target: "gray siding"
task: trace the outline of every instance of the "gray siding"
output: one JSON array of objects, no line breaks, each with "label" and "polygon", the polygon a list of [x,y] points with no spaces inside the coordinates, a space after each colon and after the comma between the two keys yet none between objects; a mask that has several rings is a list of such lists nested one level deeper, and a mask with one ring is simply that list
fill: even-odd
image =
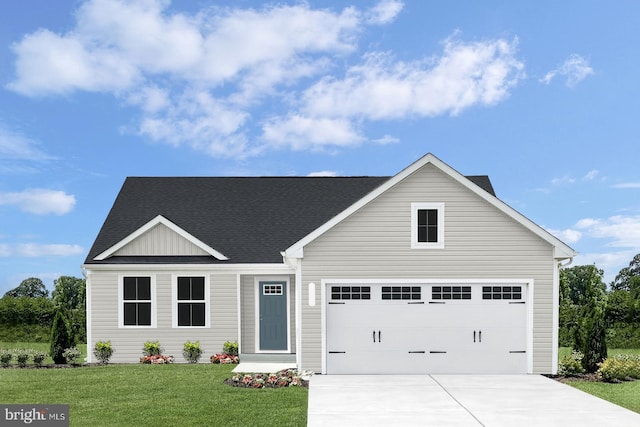
[{"label": "gray siding", "polygon": [[158,224],[136,239],[114,253],[118,256],[134,256],[138,255],[155,256],[167,256],[178,255],[187,256],[208,255],[208,253],[162,224]]},{"label": "gray siding", "polygon": [[[88,348],[92,349],[97,341],[110,340],[115,351],[111,361],[115,363],[136,363],[142,355],[143,344],[148,340],[159,340],[165,355],[174,355],[176,362],[184,362],[181,349],[186,341],[199,341],[203,352],[200,363],[208,363],[211,355],[222,351],[223,343],[228,340],[237,341],[237,323],[236,274],[224,273],[208,274],[210,281],[210,328],[173,328],[172,323],[172,274],[167,272],[141,271],[131,272],[122,271],[124,275],[140,276],[153,275],[156,280],[156,295],[155,308],[157,315],[157,323],[155,328],[124,328],[119,326],[118,313],[118,290],[120,273],[92,272],[90,276],[91,312],[91,341]],[[202,274],[190,272],[185,274]]]},{"label": "gray siding", "polygon": [[[533,372],[552,372],[552,291],[554,264],[552,246],[546,242],[429,163],[340,223],[304,248],[302,294],[302,368],[320,372],[322,355],[320,282],[324,279],[508,279],[534,279]],[[445,202],[445,249],[411,249],[411,202]],[[308,282],[317,283],[316,306],[308,306]]]}]

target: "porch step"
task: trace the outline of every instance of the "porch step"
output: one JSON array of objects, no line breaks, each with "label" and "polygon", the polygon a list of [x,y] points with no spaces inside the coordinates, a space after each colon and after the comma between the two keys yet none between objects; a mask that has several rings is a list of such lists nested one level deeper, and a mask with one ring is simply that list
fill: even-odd
[{"label": "porch step", "polygon": [[250,363],[275,363],[294,364],[295,366],[296,360],[296,354],[287,354],[265,353],[258,354],[240,354],[239,358],[240,358],[241,363],[245,362]]}]

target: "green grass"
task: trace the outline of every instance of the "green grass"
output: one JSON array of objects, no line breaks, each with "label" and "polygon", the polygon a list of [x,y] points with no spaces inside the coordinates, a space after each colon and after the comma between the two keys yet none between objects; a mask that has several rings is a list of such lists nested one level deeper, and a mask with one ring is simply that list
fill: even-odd
[{"label": "green grass", "polygon": [[[593,395],[636,412],[640,413],[640,381],[633,381],[620,383],[593,382],[576,380],[570,380],[567,384]],[[640,349],[608,349],[608,357],[620,354],[640,354]],[[571,353],[571,348],[565,347],[560,347],[559,352],[559,360]]]},{"label": "green grass", "polygon": [[640,414],[640,381],[633,381],[621,383],[589,382],[588,381],[569,381],[567,384],[588,393],[631,410]]},{"label": "green grass", "polygon": [[[44,352],[47,356],[43,363],[46,364],[52,364],[53,361],[49,355],[50,345],[49,343],[27,342],[6,342],[0,341],[0,349],[6,349],[10,350],[15,349],[29,349],[38,350]],[[77,347],[82,353],[80,360],[82,362],[84,361],[87,354],[86,352],[87,346],[86,344],[78,344]],[[11,362],[15,365],[16,363],[15,359]],[[30,359],[29,364],[34,364]]]},{"label": "green grass", "polygon": [[170,365],[115,365],[53,369],[0,369],[0,403],[58,403],[70,405],[70,426],[118,426],[125,425],[148,426],[166,425],[283,426],[306,426],[308,389],[297,387],[274,389],[249,389],[229,387],[223,384],[224,379],[229,378],[234,365],[191,364],[174,364]]}]

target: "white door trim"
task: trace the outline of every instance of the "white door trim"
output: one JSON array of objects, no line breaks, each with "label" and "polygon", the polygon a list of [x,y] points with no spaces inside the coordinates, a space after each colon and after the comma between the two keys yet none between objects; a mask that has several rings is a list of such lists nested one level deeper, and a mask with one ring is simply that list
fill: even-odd
[{"label": "white door trim", "polygon": [[[255,318],[255,353],[291,353],[291,321],[290,312],[291,308],[290,299],[291,295],[290,278],[287,276],[256,276],[254,280]],[[286,293],[286,304],[287,338],[287,350],[261,350],[260,339],[260,282],[272,282],[272,281],[285,283]]]}]

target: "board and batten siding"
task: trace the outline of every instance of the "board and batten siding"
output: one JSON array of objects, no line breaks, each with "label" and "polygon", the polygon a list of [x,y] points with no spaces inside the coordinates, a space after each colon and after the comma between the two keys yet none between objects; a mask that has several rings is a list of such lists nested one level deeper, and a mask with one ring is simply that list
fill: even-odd
[{"label": "board and batten siding", "polygon": [[[256,331],[257,326],[256,321],[256,280],[261,280],[266,281],[275,279],[279,279],[285,276],[278,275],[273,278],[267,275],[241,275],[241,320],[242,324],[241,337],[241,345],[240,352],[243,354],[253,354],[257,352]],[[289,339],[291,352],[295,353],[295,336],[295,276],[286,276],[289,281],[289,293],[290,315],[289,319],[290,331]]]},{"label": "board and batten siding", "polygon": [[[111,341],[112,347],[115,351],[111,359],[112,363],[137,363],[142,355],[142,349],[145,342],[158,340],[164,350],[163,355],[174,355],[176,363],[185,362],[181,352],[186,341],[199,341],[203,352],[200,363],[209,363],[209,358],[212,354],[221,352],[225,341],[237,341],[237,274],[232,273],[187,272],[141,271],[102,272],[93,270],[89,272],[91,317],[89,352],[97,341]],[[174,274],[181,275],[208,275],[210,282],[210,328],[178,328],[172,326],[172,290]],[[125,328],[119,325],[118,287],[122,276],[155,276],[156,298],[152,308],[156,313],[156,327]]]},{"label": "board and batten siding", "polygon": [[[533,313],[533,373],[548,373],[552,371],[553,276],[555,267],[551,245],[431,164],[427,164],[407,177],[306,246],[302,263],[302,368],[320,372],[322,363],[321,286],[322,280],[337,279],[534,279]],[[411,204],[420,202],[444,203],[445,220],[444,249],[411,249]],[[316,284],[316,305],[308,305],[308,285],[311,281]]]},{"label": "board and batten siding", "polygon": [[163,224],[158,224],[114,253],[117,256],[134,256],[138,255],[155,256],[171,256],[175,255],[184,256],[190,256],[209,255],[208,253],[169,228]]}]

